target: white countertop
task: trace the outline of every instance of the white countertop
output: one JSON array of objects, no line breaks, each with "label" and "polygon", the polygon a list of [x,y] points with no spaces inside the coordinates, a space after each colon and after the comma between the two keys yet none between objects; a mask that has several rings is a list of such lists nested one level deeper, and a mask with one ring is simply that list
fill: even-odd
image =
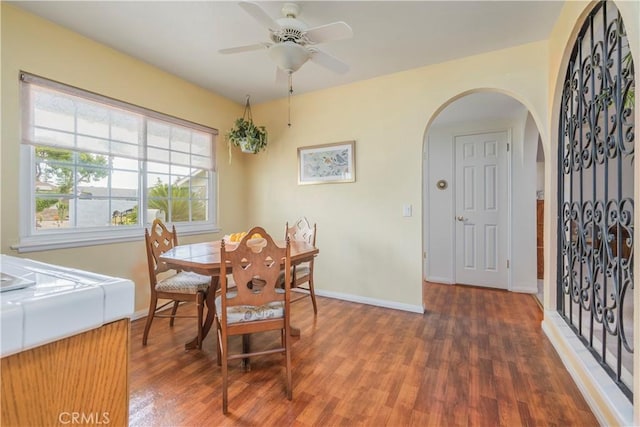
[{"label": "white countertop", "polygon": [[81,333],[101,326],[107,323],[132,316],[134,309],[134,283],[130,280],[112,277],[70,268],[0,254],[0,272],[24,281],[29,286],[19,289],[0,292],[0,356],[2,357]]}]

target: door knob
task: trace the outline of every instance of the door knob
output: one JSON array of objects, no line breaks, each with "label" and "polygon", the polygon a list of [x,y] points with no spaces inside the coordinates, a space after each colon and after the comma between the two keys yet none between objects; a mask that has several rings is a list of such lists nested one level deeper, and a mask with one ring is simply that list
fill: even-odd
[{"label": "door knob", "polygon": [[456,217],[457,221],[461,221],[461,222],[465,220],[465,218],[461,215]]}]

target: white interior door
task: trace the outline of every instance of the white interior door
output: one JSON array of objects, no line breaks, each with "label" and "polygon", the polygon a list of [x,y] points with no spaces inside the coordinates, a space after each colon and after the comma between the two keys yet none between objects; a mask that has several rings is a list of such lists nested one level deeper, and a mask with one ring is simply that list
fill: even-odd
[{"label": "white interior door", "polygon": [[508,289],[507,262],[507,218],[508,213],[507,180],[507,153],[508,131],[497,132],[459,136],[455,136],[456,174],[456,203],[455,234],[456,238],[455,279],[456,283]]}]

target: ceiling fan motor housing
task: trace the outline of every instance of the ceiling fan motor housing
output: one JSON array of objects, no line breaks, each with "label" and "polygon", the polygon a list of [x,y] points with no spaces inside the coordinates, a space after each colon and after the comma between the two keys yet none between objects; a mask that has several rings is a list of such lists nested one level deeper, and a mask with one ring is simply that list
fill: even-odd
[{"label": "ceiling fan motor housing", "polygon": [[285,18],[280,18],[276,20],[280,28],[271,31],[271,40],[276,43],[287,41],[290,41],[300,45],[305,45],[310,42],[305,35],[308,26],[298,19],[287,17]]}]

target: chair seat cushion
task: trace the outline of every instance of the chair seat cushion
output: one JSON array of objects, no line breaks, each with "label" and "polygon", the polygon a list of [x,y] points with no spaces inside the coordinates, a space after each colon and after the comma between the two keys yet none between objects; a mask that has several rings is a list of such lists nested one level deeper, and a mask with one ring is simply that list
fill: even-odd
[{"label": "chair seat cushion", "polygon": [[198,274],[191,272],[185,272],[183,271],[164,279],[157,283],[156,287],[156,291],[165,292],[183,293],[194,294],[200,291],[206,291],[211,283],[211,277]]},{"label": "chair seat cushion", "polygon": [[299,278],[310,274],[310,267],[308,263],[304,263],[295,267],[295,273],[297,278]]},{"label": "chair seat cushion", "polygon": [[[297,280],[302,277],[310,275],[310,268],[309,263],[302,263],[294,267]],[[284,270],[281,270],[277,280],[277,284],[279,287],[283,287],[285,276]],[[292,268],[292,276],[293,274],[293,266]]]},{"label": "chair seat cushion", "polygon": [[[243,305],[227,307],[227,323],[230,324],[277,318],[282,318],[284,315],[284,301],[275,301],[261,306]],[[222,303],[221,296],[217,296],[215,300],[216,309],[217,313],[221,313],[222,309]],[[237,292],[227,292],[227,298],[229,299],[237,296]],[[276,288],[276,293],[283,293],[284,291]]]}]

